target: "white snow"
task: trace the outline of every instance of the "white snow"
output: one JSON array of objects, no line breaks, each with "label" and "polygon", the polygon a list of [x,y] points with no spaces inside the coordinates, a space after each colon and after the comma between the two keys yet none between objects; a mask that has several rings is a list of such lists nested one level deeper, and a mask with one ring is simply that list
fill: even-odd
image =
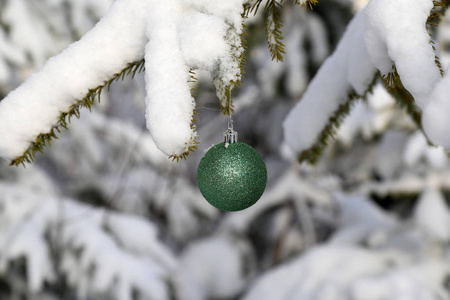
[{"label": "white snow", "polygon": [[[111,230],[113,234],[118,240],[122,246],[132,252],[134,252],[140,256],[148,256],[159,262],[171,272],[176,266],[176,261],[173,255],[165,248],[155,242],[158,238],[157,233],[158,235],[157,229],[144,219],[126,215],[114,213],[111,213],[106,226]],[[130,230],[132,227],[132,234],[130,234]]]},{"label": "white snow", "polygon": [[285,141],[295,151],[300,152],[312,146],[316,141],[318,135],[325,126],[333,113],[337,110],[339,106],[347,101],[349,93],[353,90],[360,94],[365,91],[373,78],[375,70],[370,60],[365,46],[363,41],[364,23],[365,19],[364,10],[357,14],[349,25],[335,52],[324,63],[308,87],[300,102],[293,108],[283,123]]},{"label": "white snow", "polygon": [[404,161],[408,166],[412,166],[418,163],[427,148],[427,144],[426,139],[420,132],[416,132],[416,133],[409,137],[407,144],[405,146],[404,157]]},{"label": "white snow", "polygon": [[177,25],[181,20],[182,14],[176,0],[158,1],[151,3],[149,11],[159,12],[148,16],[147,35],[150,40],[146,47],[145,63],[146,69],[146,88],[147,94],[146,101],[147,105],[146,110],[147,125],[159,149],[167,155],[180,155],[188,150],[185,146],[190,146],[190,141],[194,139],[196,135],[195,131],[190,126],[195,105],[194,100],[191,95],[188,83],[189,77],[189,68],[184,61],[178,36]]},{"label": "white snow", "polygon": [[222,299],[234,297],[245,287],[246,277],[250,274],[243,274],[244,265],[251,262],[244,260],[246,247],[241,246],[239,241],[235,241],[229,238],[217,236],[213,238],[201,241],[191,244],[181,256],[179,269],[175,272],[175,285],[180,299],[189,300],[204,300],[214,298]]},{"label": "white snow", "polygon": [[403,162],[403,156],[405,144],[408,138],[408,136],[405,132],[398,130],[393,129],[386,132],[385,133],[380,141],[377,153],[376,160],[375,170],[379,176],[386,179],[395,177],[401,169]]},{"label": "white snow", "polygon": [[[146,57],[146,108],[147,126],[151,132],[158,148],[167,155],[180,155],[187,151],[196,139],[195,127],[191,125],[195,103],[190,91],[190,68],[197,68],[218,72],[216,79],[228,84],[230,80],[238,81],[240,77],[240,70],[237,58],[243,50],[240,44],[240,35],[242,31],[242,0],[225,1],[156,1],[118,0],[111,7],[104,18],[89,32],[58,55],[50,59],[42,69],[4,99],[0,105],[0,134],[2,141],[0,148],[0,156],[10,160],[22,155],[39,134],[49,132],[56,123],[61,113],[68,111],[70,106],[85,96],[89,90],[101,85],[132,62]],[[5,66],[0,63],[0,81],[6,78]],[[28,39],[19,36],[20,41],[33,43],[35,37]],[[34,60],[43,60],[46,54],[42,53]],[[10,2],[17,6],[23,4],[22,0]],[[86,21],[79,20],[76,15],[74,22],[82,23]],[[33,31],[18,28],[21,33]],[[83,7],[88,3],[81,2],[76,5]],[[106,7],[99,2],[99,10]],[[29,26],[29,22],[23,22],[23,26]]]},{"label": "white snow", "polygon": [[340,230],[335,233],[329,243],[336,244],[356,244],[362,242],[365,238],[370,238],[373,233],[387,230],[393,228],[397,223],[394,217],[388,215],[368,199],[361,197],[342,194],[337,194],[336,199],[339,206],[340,214]]},{"label": "white snow", "polygon": [[86,32],[103,16],[113,0],[68,0],[64,1],[56,0],[32,3],[28,1],[18,0],[16,1],[5,1],[0,12],[0,17],[5,26],[0,29],[0,52],[2,56],[0,60],[0,83],[7,84],[17,79],[21,82],[43,65],[49,57],[58,53],[71,42],[74,38],[78,38]]},{"label": "white snow", "polygon": [[300,27],[295,27],[289,34],[285,42],[287,55],[286,56],[286,63],[294,67],[288,69],[287,80],[287,87],[291,95],[299,96],[303,92],[307,85],[308,75],[305,69],[307,63],[307,59],[303,51],[301,42],[305,39],[305,34],[304,30]]},{"label": "white snow", "polygon": [[392,270],[379,275],[360,279],[354,285],[351,290],[352,299],[383,300],[409,300],[413,299],[422,300],[429,300],[443,298],[447,298],[447,292],[439,285],[437,285],[432,281],[443,277],[449,269],[439,261],[432,261],[423,263],[411,267],[407,267],[401,270]]},{"label": "white snow", "polygon": [[24,64],[26,61],[26,57],[24,52],[20,50],[17,46],[9,44],[6,39],[4,31],[0,31],[0,56],[1,54],[0,63],[0,82],[3,82],[7,80],[9,75],[8,72],[9,70],[6,61],[9,61],[15,64]]},{"label": "white snow", "polygon": [[[78,34],[82,35],[83,34],[93,27],[93,20],[88,18],[88,16],[94,14],[98,19],[105,15],[107,11],[113,0],[98,0],[94,1],[90,0],[75,0],[70,3],[71,7],[73,11],[72,20],[74,26]],[[90,14],[85,14],[87,10]]]},{"label": "white snow", "polygon": [[392,123],[395,116],[395,101],[381,84],[377,84],[373,89],[373,93],[367,96],[367,102],[357,102],[347,117],[339,128],[337,134],[337,140],[347,147],[351,146],[358,133],[366,140],[373,138],[373,136],[382,132]]},{"label": "white snow", "polygon": [[[49,31],[45,30],[46,24],[37,21],[37,16],[32,13],[27,7],[26,1],[22,0],[15,1],[9,1],[2,9],[2,18],[6,22],[14,25],[10,27],[12,43],[25,50],[23,53],[17,52],[23,55],[26,50],[32,57],[32,60],[36,62],[38,65],[42,65],[46,60],[54,48],[61,48],[61,45],[56,44]],[[21,22],[14,22],[14,20],[18,15],[22,15]],[[32,34],[38,32],[41,34]]]},{"label": "white snow", "polygon": [[447,71],[443,79],[437,85],[430,97],[432,100],[424,110],[422,120],[422,124],[426,133],[428,138],[434,143],[443,147],[448,151],[450,148],[450,136],[448,133],[448,128],[450,128],[449,118],[448,117],[450,113],[450,105],[448,99],[448,91],[450,84],[450,72]]},{"label": "white snow", "polygon": [[438,147],[430,146],[422,132],[418,131],[410,136],[406,145],[405,144],[404,158],[404,162],[409,166],[413,166],[419,164],[422,158],[435,169],[442,169],[446,167],[448,163],[448,159],[442,147]]},{"label": "white snow", "polygon": [[263,195],[259,201],[255,204],[251,210],[245,210],[234,213],[227,216],[222,225],[225,228],[233,232],[245,232],[252,221],[257,215],[271,207],[278,205],[285,199],[293,199],[297,202],[304,201],[308,199],[318,205],[323,206],[330,206],[332,202],[331,196],[326,187],[316,186],[318,185],[302,178],[297,169],[291,169],[283,175],[271,189]]},{"label": "white snow", "polygon": [[364,8],[367,4],[368,4],[369,0],[353,0],[351,1],[353,6],[353,11],[357,12]]},{"label": "white snow", "polygon": [[423,109],[429,101],[429,96],[435,85],[441,78],[439,70],[435,63],[435,54],[430,44],[430,38],[425,25],[433,5],[433,0],[418,0],[412,5],[410,0],[372,0],[365,9],[366,20],[365,25],[364,40],[373,64],[385,75],[391,72],[394,64],[406,89],[413,95],[418,106]]},{"label": "white snow", "polygon": [[[325,62],[311,83],[300,101],[290,113],[283,124],[286,142],[295,152],[300,152],[311,147],[316,141],[318,135],[327,123],[329,118],[346,99],[346,95],[353,88],[359,95],[364,91],[375,72],[374,65],[384,75],[389,75],[395,65],[405,87],[410,91],[419,107],[424,110],[423,123],[426,133],[433,142],[450,150],[450,139],[443,129],[450,126],[446,117],[450,112],[450,106],[446,100],[447,78],[437,87],[435,92],[431,95],[437,83],[441,81],[440,72],[435,63],[435,53],[432,48],[426,26],[427,19],[433,6],[433,0],[421,0],[413,3],[407,0],[392,1],[388,0],[373,0],[354,17],[334,54]],[[344,129],[343,140],[347,145],[355,133],[356,124],[350,124],[350,128]],[[358,106],[360,116],[364,118],[363,106]],[[350,122],[362,122],[354,119]]]},{"label": "white snow", "polygon": [[[385,90],[378,86],[366,102],[360,102],[350,117],[345,136],[347,144],[355,144],[352,149],[333,148],[315,168],[288,164],[275,155],[270,155],[268,163],[272,176],[267,192],[252,209],[232,214],[221,214],[201,198],[192,179],[193,166],[202,154],[199,150],[194,158],[182,164],[173,164],[158,150],[149,134],[142,130],[144,101],[135,95],[144,91],[143,76],[138,75],[140,90],[125,86],[135,92],[119,93],[113,86],[110,103],[102,101],[104,115],[97,108],[71,123],[71,129],[50,148],[44,160],[25,169],[8,168],[0,162],[0,275],[18,292],[27,291],[48,297],[57,281],[49,238],[61,244],[62,270],[74,297],[81,299],[98,297],[125,300],[132,299],[134,289],[142,299],[165,299],[172,297],[183,299],[358,300],[421,300],[448,299],[446,284],[449,271],[449,211],[444,192],[450,189],[450,172],[442,150],[428,146],[425,138],[416,128],[399,122],[406,114],[395,106]],[[317,31],[309,19],[299,14],[301,22],[285,22],[286,47],[299,53],[285,56],[288,66],[272,63],[265,45],[258,45],[250,57],[255,69],[248,74],[252,82],[236,100],[236,113],[242,112],[242,128],[248,127],[264,133],[265,141],[261,146],[275,154],[279,147],[280,128],[276,126],[290,105],[287,101],[281,101],[276,88],[283,84],[291,95],[301,93],[307,72],[304,59],[310,59],[308,65],[316,66],[325,51],[317,55],[329,32]],[[223,1],[216,4],[223,10],[212,12],[213,0],[180,1],[185,4],[177,29],[183,63],[189,67],[214,68],[222,62],[230,46],[214,34],[232,22],[220,15],[238,1]],[[223,50],[199,55],[183,43],[181,36],[191,34],[195,27],[186,21],[211,23],[211,29],[199,34],[199,41],[209,35]],[[226,124],[222,115],[208,118],[200,131],[204,145],[209,145]],[[116,212],[110,212],[66,198],[67,193],[86,201],[99,199],[111,205]],[[23,64],[19,57],[24,50],[10,48],[5,64]],[[13,276],[13,262],[22,259],[26,262],[27,273],[17,277]],[[387,212],[371,201],[371,197],[393,199]],[[131,109],[128,119],[138,116],[131,125],[117,118],[117,111]],[[404,137],[391,129],[407,129]],[[312,51],[301,49],[309,39]],[[339,5],[348,5],[353,0],[339,0]],[[405,216],[403,205],[414,212]],[[395,217],[398,204],[403,217]],[[351,80],[340,80],[351,89]],[[42,3],[60,3],[62,0],[50,0]],[[197,50],[206,49],[211,45],[203,44]],[[360,131],[364,138],[371,140],[355,138]],[[103,1],[77,0],[82,3]],[[143,33],[143,45],[149,41]],[[409,199],[418,197],[417,205]],[[161,113],[165,112],[166,106],[161,104]],[[317,20],[324,27],[321,15]],[[375,169],[383,176],[374,176]]]},{"label": "white snow", "polygon": [[[343,225],[331,236],[331,242],[313,248],[294,259],[267,272],[257,279],[243,299],[247,300],[260,299],[283,300],[308,300],[312,299],[323,300],[347,299],[354,300],[395,300],[400,299],[417,300],[446,298],[447,293],[442,282],[449,270],[445,255],[433,255],[432,245],[427,247],[423,235],[417,235],[416,228],[401,225],[365,199],[348,195],[340,195],[338,199],[341,205]],[[368,246],[361,246],[366,242]]]},{"label": "white snow", "polygon": [[419,199],[414,211],[414,218],[419,227],[423,230],[430,236],[441,241],[450,241],[450,212],[443,196],[439,191],[432,187],[428,187],[423,192]]},{"label": "white snow", "polygon": [[[2,251],[2,256],[0,260],[0,270],[5,271],[9,259],[13,260],[25,257],[27,265],[27,271],[28,287],[31,291],[36,292],[42,289],[45,280],[53,280],[54,274],[52,267],[48,263],[50,259],[50,250],[43,239],[43,228],[34,222],[31,221],[24,224],[17,224],[17,228],[7,228],[10,230],[3,230],[2,236],[0,239],[0,244]],[[19,230],[20,234],[16,235]]]},{"label": "white snow", "polygon": [[[113,74],[120,71],[129,62],[142,58],[145,39],[143,39],[147,2],[135,0],[130,1],[117,1],[111,7],[107,15],[89,32],[79,41],[74,43],[59,55],[49,60],[39,73],[34,74],[29,79],[0,102],[0,135],[2,139],[0,146],[0,156],[8,159],[12,159],[22,154],[39,133],[47,133],[56,122],[61,111],[67,111],[74,101],[80,99],[87,93],[88,89],[100,85]],[[121,47],[116,47],[119,40]]]},{"label": "white snow", "polygon": [[[219,59],[225,56],[228,50],[228,46],[225,40],[227,25],[221,18],[211,15],[207,15],[199,12],[195,12],[184,16],[179,25],[181,47],[184,59],[188,65],[197,69],[200,69],[212,71]],[[208,40],[208,44],[204,42]]]},{"label": "white snow", "polygon": [[182,2],[189,6],[191,6],[198,11],[213,15],[218,17],[233,25],[234,27],[239,28],[241,27],[241,22],[242,20],[240,16],[242,12],[242,6],[245,0],[234,0],[222,1],[218,0],[214,1],[208,0],[182,0]]},{"label": "white snow", "polygon": [[358,278],[370,277],[386,268],[386,258],[382,256],[360,248],[349,246],[327,246],[317,247],[286,265],[282,265],[260,277],[255,283],[243,300],[267,299],[276,300],[295,299],[299,300],[320,299],[349,299],[347,286],[352,284],[352,282]]},{"label": "white snow", "polygon": [[[10,261],[23,257],[27,263],[27,272],[28,286],[31,291],[40,291],[45,282],[53,280],[54,276],[50,254],[50,247],[46,236],[51,236],[61,248],[62,260],[62,271],[68,279],[68,283],[76,288],[79,297],[84,298],[89,293],[105,292],[113,288],[117,300],[131,300],[134,288],[150,299],[161,300],[168,299],[168,293],[164,278],[176,264],[169,251],[158,241],[156,230],[148,220],[115,213],[110,214],[102,210],[78,203],[70,199],[44,194],[26,187],[3,183],[0,186],[0,222],[0,248],[2,252],[0,259],[0,272],[5,272]],[[109,233],[103,225],[111,225]],[[128,247],[134,249],[129,252]]]}]

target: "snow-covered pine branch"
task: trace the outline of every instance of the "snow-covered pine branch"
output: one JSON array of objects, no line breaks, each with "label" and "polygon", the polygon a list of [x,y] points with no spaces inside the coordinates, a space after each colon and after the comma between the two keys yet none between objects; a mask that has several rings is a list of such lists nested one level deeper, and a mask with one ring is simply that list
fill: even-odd
[{"label": "snow-covered pine branch", "polygon": [[[315,162],[329,139],[335,133],[335,129],[349,110],[350,101],[356,97],[366,95],[374,82],[373,80],[377,68],[383,77],[397,79],[392,92],[400,98],[405,98],[404,105],[420,127],[420,111],[414,108],[416,104],[423,111],[430,102],[430,121],[440,106],[430,96],[435,86],[441,79],[439,61],[435,53],[434,46],[430,45],[430,37],[426,27],[430,17],[436,18],[440,15],[435,10],[442,7],[447,8],[442,3],[430,0],[424,0],[413,2],[405,0],[394,1],[380,0],[372,0],[368,6],[354,17],[333,55],[325,62],[309,86],[302,99],[287,117],[284,123],[285,141],[294,152],[300,153],[299,159]],[[435,119],[426,123],[432,132],[426,134],[435,136],[442,133],[446,127]],[[407,103],[412,95],[415,103]]]},{"label": "snow-covered pine branch", "polygon": [[[0,134],[2,141],[0,148],[0,156],[13,160],[19,158],[26,152],[30,159],[36,151],[41,151],[43,141],[41,134],[51,136],[53,128],[61,117],[61,113],[66,113],[78,100],[83,98],[90,90],[102,85],[116,73],[125,68],[129,62],[133,62],[142,58],[145,45],[145,37],[144,33],[146,10],[142,1],[118,1],[113,4],[105,17],[79,41],[72,44],[65,51],[49,60],[44,66],[41,71],[29,77],[27,81],[0,102]],[[116,44],[120,40],[120,49]]]},{"label": "snow-covered pine branch", "polygon": [[327,59],[309,85],[302,99],[288,115],[283,125],[284,129],[285,139],[290,148],[300,154],[300,158],[315,161],[319,156],[324,147],[329,136],[333,134],[336,126],[342,121],[344,114],[348,113],[352,101],[367,94],[374,81],[376,70],[371,61],[368,53],[363,44],[365,14],[363,9],[353,19],[332,56]]},{"label": "snow-covered pine branch", "polygon": [[413,96],[417,106],[422,109],[431,101],[429,97],[435,85],[441,78],[439,67],[435,63],[435,53],[430,42],[430,37],[426,27],[426,23],[434,7],[433,0],[424,0],[413,2],[404,0],[396,1],[377,0],[370,2],[366,9],[366,17],[364,35],[364,45],[370,56],[371,61],[381,73],[385,76],[393,72],[393,65],[396,68],[404,86]]},{"label": "snow-covered pine branch", "polygon": [[196,147],[196,130],[192,123],[195,104],[190,92],[190,69],[204,69],[213,73],[219,82],[218,95],[240,81],[242,50],[241,44],[243,0],[223,1],[206,1],[177,0],[162,2],[157,1],[117,0],[94,28],[60,54],[50,59],[39,72],[35,74],[0,102],[0,135],[2,139],[0,146],[0,156],[13,161],[15,165],[32,160],[37,152],[42,152],[43,146],[56,136],[54,132],[65,126],[72,115],[79,116],[79,106],[90,107],[103,88],[118,78],[141,68],[142,58],[146,58],[145,64],[147,85],[146,110],[147,124],[159,149],[167,155],[176,158],[183,158]]},{"label": "snow-covered pine branch", "polygon": [[[60,279],[55,275],[64,275],[70,287],[74,289],[78,297],[83,299],[92,294],[106,293],[115,293],[116,299],[132,299],[132,294],[137,291],[149,299],[167,299],[169,293],[166,282],[170,272],[176,268],[177,262],[169,250],[157,238],[158,233],[155,225],[144,218],[109,212],[79,203],[73,200],[41,192],[23,186],[1,183],[0,188],[1,194],[0,203],[1,207],[0,246],[2,253],[0,260],[0,274],[8,272],[10,263],[22,257],[26,260],[28,289],[32,293],[39,292],[46,283],[55,284]],[[55,257],[52,257],[52,244],[60,255],[60,269],[55,271]]]}]

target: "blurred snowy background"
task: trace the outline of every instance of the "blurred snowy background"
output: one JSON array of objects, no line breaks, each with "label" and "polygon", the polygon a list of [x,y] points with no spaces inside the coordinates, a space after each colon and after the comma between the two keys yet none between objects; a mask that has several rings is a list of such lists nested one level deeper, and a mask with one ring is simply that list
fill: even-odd
[{"label": "blurred snowy background", "polygon": [[[449,208],[450,166],[443,150],[429,147],[424,137],[380,84],[367,101],[357,103],[340,130],[337,138],[316,166],[300,165],[290,159],[282,148],[282,121],[303,92],[320,65],[333,50],[353,15],[367,4],[366,0],[321,0],[314,10],[306,12],[286,2],[283,11],[286,52],[284,63],[272,62],[265,41],[263,19],[260,13],[248,20],[248,53],[245,79],[235,98],[235,126],[241,140],[255,147],[263,156],[268,168],[269,180],[265,194],[256,205],[242,212],[224,213],[212,208],[200,195],[196,183],[197,166],[206,148],[221,141],[226,125],[207,75],[200,73],[196,94],[200,149],[186,161],[174,164],[158,151],[145,127],[143,74],[114,84],[91,113],[83,111],[80,120],[72,120],[69,131],[62,132],[56,142],[26,168],[9,167],[6,161],[0,161],[0,299],[90,299],[265,300],[413,300],[450,299],[450,212]],[[0,99],[43,65],[45,61],[91,28],[106,11],[113,0],[0,0]],[[443,20],[435,36],[445,65],[450,60],[450,16]]]}]

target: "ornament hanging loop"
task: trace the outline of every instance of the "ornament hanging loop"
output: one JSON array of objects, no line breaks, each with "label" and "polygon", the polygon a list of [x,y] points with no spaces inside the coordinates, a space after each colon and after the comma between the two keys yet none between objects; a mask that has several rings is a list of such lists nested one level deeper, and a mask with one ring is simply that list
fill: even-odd
[{"label": "ornament hanging loop", "polygon": [[224,141],[226,144],[230,144],[238,142],[238,133],[233,130],[233,122],[231,114],[230,113],[228,120],[228,128],[224,133]]}]

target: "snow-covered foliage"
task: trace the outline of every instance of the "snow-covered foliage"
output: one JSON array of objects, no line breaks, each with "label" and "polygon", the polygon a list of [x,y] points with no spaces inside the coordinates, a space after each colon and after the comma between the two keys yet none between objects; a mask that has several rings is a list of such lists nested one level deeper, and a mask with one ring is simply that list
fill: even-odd
[{"label": "snow-covered foliage", "polygon": [[[333,133],[334,128],[329,125],[337,126],[341,116],[348,106],[349,100],[359,97],[365,98],[371,87],[371,83],[377,71],[391,84],[397,84],[393,78],[398,73],[402,84],[415,100],[414,104],[424,111],[423,126],[427,135],[438,145],[447,147],[445,131],[445,116],[446,104],[435,93],[445,94],[436,87],[446,85],[441,83],[440,66],[435,49],[431,44],[430,35],[426,28],[433,10],[441,6],[440,2],[429,0],[417,1],[412,6],[410,1],[402,0],[395,1],[373,0],[355,16],[334,53],[320,69],[299,103],[290,113],[284,123],[284,131],[287,144],[294,152],[301,153],[308,149],[316,147],[318,143],[325,143],[328,136]],[[325,84],[327,89],[322,88]]]},{"label": "snow-covered foliage", "polygon": [[113,0],[68,0],[46,1],[44,6],[29,0],[18,0],[16,1],[3,1],[0,5],[0,17],[4,26],[0,26],[0,84],[2,93],[9,91],[6,87],[9,83],[14,86],[42,66],[49,57],[55,55],[75,39],[79,38],[87,31],[103,16]]},{"label": "snow-covered foliage", "polygon": [[301,152],[306,149],[310,148],[316,141],[320,133],[329,121],[330,117],[340,106],[345,104],[351,92],[354,91],[359,95],[363,95],[372,81],[376,70],[371,61],[363,41],[365,19],[363,10],[357,14],[349,25],[347,31],[341,40],[336,50],[333,55],[329,57],[321,67],[318,73],[309,85],[301,101],[290,113],[284,123],[284,130],[285,138],[289,146],[297,152]]},{"label": "snow-covered foliage", "polygon": [[[136,291],[151,299],[167,299],[168,295],[166,282],[168,274],[176,267],[176,261],[167,248],[157,240],[157,230],[154,225],[140,218],[113,213],[81,204],[57,195],[43,194],[26,186],[2,183],[0,187],[1,193],[1,251],[0,269],[2,273],[8,272],[8,263],[19,258],[24,259],[27,271],[26,275],[28,290],[32,293],[37,293],[44,289],[44,282],[58,282],[58,276],[65,276],[68,285],[74,288],[78,297],[83,299],[92,294],[113,293],[120,299],[132,299],[132,294]],[[54,268],[54,256],[57,251],[58,267]]]},{"label": "snow-covered foliage", "polygon": [[[240,39],[243,30],[242,19],[242,0],[228,1],[148,1],[118,0],[113,3],[107,13],[95,26],[78,41],[72,44],[60,54],[49,60],[40,71],[29,78],[18,88],[9,94],[0,104],[0,134],[5,142],[0,145],[0,156],[10,160],[20,157],[41,134],[52,133],[53,129],[59,125],[61,113],[66,113],[92,90],[102,86],[116,74],[120,73],[131,63],[145,58],[146,80],[147,126],[150,130],[159,149],[168,156],[183,157],[196,147],[196,133],[193,124],[193,112],[195,105],[189,86],[190,69],[198,68],[213,72],[217,80],[222,83],[217,84],[219,95],[229,89],[230,84],[239,82],[241,75],[240,62],[239,58],[243,51]],[[208,32],[203,31],[203,27],[208,28]],[[120,48],[116,45],[120,40]],[[212,47],[217,51],[209,51]],[[197,52],[199,47],[204,49]]]},{"label": "snow-covered foliage", "polygon": [[425,25],[429,15],[434,6],[433,1],[427,0],[418,1],[412,5],[410,1],[404,0],[393,1],[379,0],[370,2],[365,10],[366,19],[364,25],[364,45],[368,52],[373,63],[383,76],[393,71],[393,65],[397,69],[403,84],[414,97],[417,105],[423,110],[431,100],[430,93],[440,78],[439,69],[435,62],[435,54],[430,44],[430,38]]},{"label": "snow-covered foliage", "polygon": [[[167,63],[179,76],[185,74],[179,85],[160,77],[152,88],[170,85],[168,92],[182,91],[187,126],[191,120],[192,99],[189,89],[195,87],[199,150],[186,161],[173,163],[158,148],[153,137],[148,133],[144,110],[148,109],[149,68],[157,78],[158,61],[146,62],[147,74],[137,73],[134,80],[127,76],[102,94],[102,102],[71,121],[70,130],[61,132],[58,140],[26,168],[8,167],[5,161],[0,161],[0,299],[77,299],[132,300],[163,299],[191,300],[226,299],[383,300],[387,299],[440,300],[450,298],[449,280],[450,212],[448,201],[450,186],[450,165],[443,148],[430,146],[427,138],[437,143],[432,135],[426,137],[406,109],[400,108],[381,80],[372,82],[379,62],[362,46],[368,38],[363,34],[370,10],[394,9],[391,4],[412,6],[403,9],[397,23],[384,14],[377,21],[372,14],[372,34],[384,36],[373,47],[394,47],[382,61],[393,62],[404,83],[400,51],[392,40],[397,29],[382,28],[427,18],[419,13],[430,5],[428,1],[371,1],[370,7],[356,14],[369,0],[322,0],[314,10],[302,10],[286,1],[280,9],[285,48],[284,62],[274,62],[263,37],[264,17],[262,8],[248,19],[248,50],[245,80],[234,98],[234,125],[241,140],[254,146],[265,158],[269,176],[267,190],[258,203],[243,212],[221,213],[202,199],[195,182],[195,173],[204,149],[220,141],[227,122],[217,104],[217,73],[235,69],[236,58],[223,56],[234,46],[221,37],[225,35],[237,37],[237,31],[230,32],[230,25],[241,26],[240,1],[146,1],[118,0],[107,14],[106,9],[112,1],[53,1],[9,0],[0,3],[0,46],[0,60],[6,64],[6,80],[0,83],[3,94],[13,90],[31,70],[37,70],[47,57],[56,53],[90,29],[103,14],[108,16],[94,28],[102,27],[117,7],[130,4],[120,15],[132,11],[133,3],[160,9],[183,4],[183,9],[159,22],[156,15],[141,11],[131,19],[132,26],[143,25],[140,33],[134,31],[123,39],[135,39],[142,58],[150,46],[159,54],[181,55]],[[372,88],[363,101],[356,101],[317,165],[298,164],[292,151],[283,145],[283,121],[291,111],[292,122],[304,122],[304,128],[289,128],[298,143],[307,147],[304,137],[314,142],[313,131],[320,132],[328,117],[307,110],[330,114],[349,93],[363,94],[369,84]],[[447,15],[433,35],[444,65],[448,60],[449,20]],[[124,24],[111,38],[115,40],[114,48],[101,47],[102,58],[85,73],[89,78],[109,54],[120,51],[117,41],[128,30]],[[62,88],[58,83],[72,77],[69,71],[52,83],[36,87],[68,91],[88,77]],[[411,59],[411,64],[427,64],[419,75],[435,74],[434,60],[419,61],[418,54]],[[426,81],[426,87],[444,101],[444,84]],[[151,45],[151,36],[161,34],[160,29],[173,37]],[[117,72],[124,60],[108,64],[107,72]],[[195,72],[196,83],[190,82],[189,68],[207,70]],[[417,53],[432,50],[427,37],[427,45],[417,46]],[[424,26],[414,43],[426,40]],[[16,6],[7,19],[3,16],[8,6]],[[23,47],[39,38],[43,41],[30,48]],[[35,29],[35,35],[27,41],[30,25]],[[411,30],[419,30],[419,24],[411,22]],[[344,35],[344,29],[355,13],[354,19]],[[106,77],[101,71],[92,82]],[[153,22],[161,26],[158,30],[147,25]],[[159,118],[172,115],[170,111],[163,111]],[[7,140],[0,133],[0,148]],[[406,32],[402,38],[408,39],[412,33]],[[386,17],[386,24],[376,23]],[[294,120],[300,115],[307,120]]]}]

